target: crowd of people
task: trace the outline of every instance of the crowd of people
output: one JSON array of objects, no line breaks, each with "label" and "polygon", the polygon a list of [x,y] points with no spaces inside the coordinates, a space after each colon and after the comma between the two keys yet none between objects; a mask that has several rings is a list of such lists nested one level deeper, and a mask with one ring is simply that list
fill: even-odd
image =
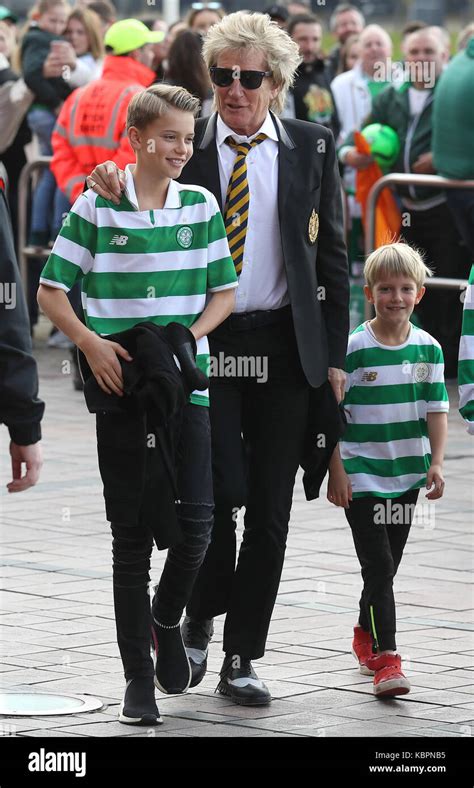
[{"label": "crowd of people", "polygon": [[[460,378],[462,414],[472,429],[472,309],[467,299],[459,354],[463,308],[459,296],[424,287],[431,275],[467,279],[473,259],[474,191],[408,184],[394,192],[400,219],[399,237],[386,239],[365,261],[359,243],[365,229],[358,189],[361,173],[374,165],[374,155],[360,151],[358,133],[369,123],[393,129],[400,148],[390,167],[395,172],[474,180],[472,125],[474,81],[474,27],[462,31],[452,58],[448,31],[416,21],[404,30],[402,69],[393,63],[391,35],[347,3],[335,8],[330,25],[338,43],[326,57],[322,50],[322,24],[304,3],[268,7],[265,13],[225,13],[217,3],[204,4],[168,28],[161,19],[117,21],[109,0],[100,0],[71,9],[65,0],[39,0],[15,48],[15,17],[6,10],[0,28],[7,87],[4,106],[19,107],[3,153],[13,224],[20,153],[30,133],[51,161],[32,194],[29,246],[32,257],[51,247],[38,270],[38,302],[55,327],[55,339],[78,347],[87,405],[97,416],[99,462],[113,541],[113,582],[117,637],[127,683],[119,718],[123,723],[154,725],[161,721],[153,690],[178,694],[203,680],[215,616],[226,614],[219,692],[240,705],[268,705],[272,696],[251,663],[263,656],[283,565],[296,472],[302,465],[307,500],[316,498],[328,471],[328,501],[345,509],[364,581],[351,648],[362,674],[372,676],[375,696],[393,697],[410,691],[397,648],[393,583],[409,534],[419,490],[435,501],[444,495],[443,461],[449,406],[445,378]],[[8,345],[13,373],[21,365],[28,382],[19,413],[10,407],[2,417],[12,436],[13,492],[37,481],[40,456],[26,451],[39,442],[42,408],[24,330],[19,348]],[[358,266],[365,276],[364,294],[376,313],[349,336],[350,273]],[[226,373],[225,365],[205,384],[209,358],[238,362],[243,358],[265,358],[266,376]],[[152,543],[169,552],[150,607],[148,588]],[[236,512],[245,507],[243,543],[236,554]],[[396,520],[390,519],[394,501],[401,508]],[[13,243],[5,244],[10,262],[14,259]],[[23,462],[32,477],[21,480]]]}]

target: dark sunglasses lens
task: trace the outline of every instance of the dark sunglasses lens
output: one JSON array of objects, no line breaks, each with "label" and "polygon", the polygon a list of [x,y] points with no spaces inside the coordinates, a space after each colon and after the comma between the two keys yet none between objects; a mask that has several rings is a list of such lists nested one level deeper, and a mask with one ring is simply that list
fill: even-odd
[{"label": "dark sunglasses lens", "polygon": [[232,84],[234,77],[239,78],[242,86],[245,89],[257,89],[261,86],[264,76],[261,72],[252,70],[246,71],[241,71],[240,74],[232,69],[221,68],[217,67],[212,67],[210,70],[212,82],[217,86],[222,87],[228,87]]},{"label": "dark sunglasses lens", "polygon": [[242,71],[240,75],[240,79],[242,86],[246,89],[256,89],[260,87],[263,80],[263,76],[260,72],[256,71]]},{"label": "dark sunglasses lens", "polygon": [[231,85],[233,80],[233,71],[230,69],[219,68],[211,68],[211,78],[214,84],[221,87],[227,87]]}]

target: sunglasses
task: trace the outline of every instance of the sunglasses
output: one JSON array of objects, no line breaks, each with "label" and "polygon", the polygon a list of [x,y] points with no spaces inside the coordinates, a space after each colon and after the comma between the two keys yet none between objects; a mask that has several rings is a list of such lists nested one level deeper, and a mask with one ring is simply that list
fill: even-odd
[{"label": "sunglasses", "polygon": [[228,87],[233,83],[234,79],[239,79],[243,88],[252,90],[260,88],[264,77],[268,77],[272,76],[273,71],[244,70],[240,71],[237,69],[215,67],[211,67],[210,72],[211,80],[216,86],[223,87]]}]

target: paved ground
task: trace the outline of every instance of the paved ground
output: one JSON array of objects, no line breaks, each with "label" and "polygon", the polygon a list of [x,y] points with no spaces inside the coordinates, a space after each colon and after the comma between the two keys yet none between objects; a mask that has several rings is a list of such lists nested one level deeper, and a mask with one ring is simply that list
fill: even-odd
[{"label": "paved ground", "polygon": [[[472,445],[457,411],[457,390],[451,386],[450,434],[446,462],[446,497],[431,511],[425,509],[413,529],[396,583],[399,643],[413,692],[399,700],[377,701],[372,695],[370,679],[360,676],[349,650],[361,580],[345,515],[322,499],[310,504],[305,502],[300,479],[297,483],[284,573],[270,631],[267,654],[255,665],[276,699],[269,708],[251,710],[240,708],[214,694],[221,658],[222,618],[218,619],[205,682],[184,696],[157,697],[165,724],[151,733],[157,736],[411,737],[470,736],[474,722],[472,698],[473,659],[471,599],[472,565]],[[110,538],[104,512],[95,451],[94,422],[63,368],[67,352],[45,349],[43,341],[36,341],[41,377],[41,394],[47,405],[44,427],[44,469],[39,486],[16,497],[1,493],[2,520],[0,569],[2,644],[0,681],[3,688],[90,694],[103,700],[103,710],[74,716],[20,718],[0,718],[1,733],[28,737],[49,736],[150,736],[150,731],[133,729],[115,721],[124,685],[115,636],[112,599]],[[0,489],[9,479],[6,431],[1,431]],[[163,559],[163,554],[155,555],[152,579],[158,578]]]}]

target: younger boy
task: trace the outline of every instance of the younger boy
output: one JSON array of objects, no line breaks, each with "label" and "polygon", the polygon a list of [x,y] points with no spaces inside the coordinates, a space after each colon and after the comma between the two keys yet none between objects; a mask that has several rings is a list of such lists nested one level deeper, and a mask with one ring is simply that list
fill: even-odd
[{"label": "younger boy", "polygon": [[[136,165],[127,166],[125,191],[118,206],[88,190],[77,199],[56,241],[41,278],[38,301],[53,323],[82,350],[99,385],[108,394],[123,395],[123,380],[118,355],[127,362],[133,359],[119,343],[101,338],[148,320],[161,326],[175,320],[189,327],[197,342],[197,363],[206,372],[209,354],[207,335],[232,312],[237,281],[221,214],[214,196],[204,188],[177,184],[176,179],[192,154],[195,118],[200,103],[182,88],[155,84],[133,97],[128,108],[127,133],[136,155]],[[208,392],[193,392],[184,410],[177,454],[177,515],[184,541],[171,547],[150,609],[148,586],[153,537],[142,516],[142,506],[134,522],[111,522],[113,541],[113,582],[117,637],[127,683],[119,718],[123,723],[153,725],[162,721],[154,698],[154,684],[165,693],[182,693],[190,686],[191,670],[178,625],[210,540],[213,508]],[[65,294],[80,279],[82,283],[86,327],[76,317]],[[126,454],[139,437],[126,431],[125,416],[114,417],[113,433],[118,432],[120,449]],[[158,493],[158,479],[147,476],[145,485]],[[115,473],[114,458],[108,454],[107,478]],[[150,656],[150,631],[154,639],[155,666]],[[98,414],[97,425],[100,436],[102,414]]]},{"label": "younger boy", "polygon": [[331,460],[329,471],[328,500],[344,509],[351,529],[364,583],[359,605],[360,609],[359,621],[354,630],[352,651],[363,675],[374,675],[374,694],[378,697],[391,697],[409,692],[411,686],[401,670],[401,658],[396,649],[396,623],[393,581],[403,554],[420,488],[426,485],[428,500],[440,499],[444,491],[442,468],[447,431],[448,398],[444,382],[444,365],[441,347],[433,337],[410,322],[411,314],[425,292],[424,279],[431,274],[418,252],[406,244],[396,243],[380,247],[369,256],[364,267],[366,297],[375,307],[376,316],[358,327],[350,334],[346,364],[347,379],[344,405],[347,417],[346,431]]}]

